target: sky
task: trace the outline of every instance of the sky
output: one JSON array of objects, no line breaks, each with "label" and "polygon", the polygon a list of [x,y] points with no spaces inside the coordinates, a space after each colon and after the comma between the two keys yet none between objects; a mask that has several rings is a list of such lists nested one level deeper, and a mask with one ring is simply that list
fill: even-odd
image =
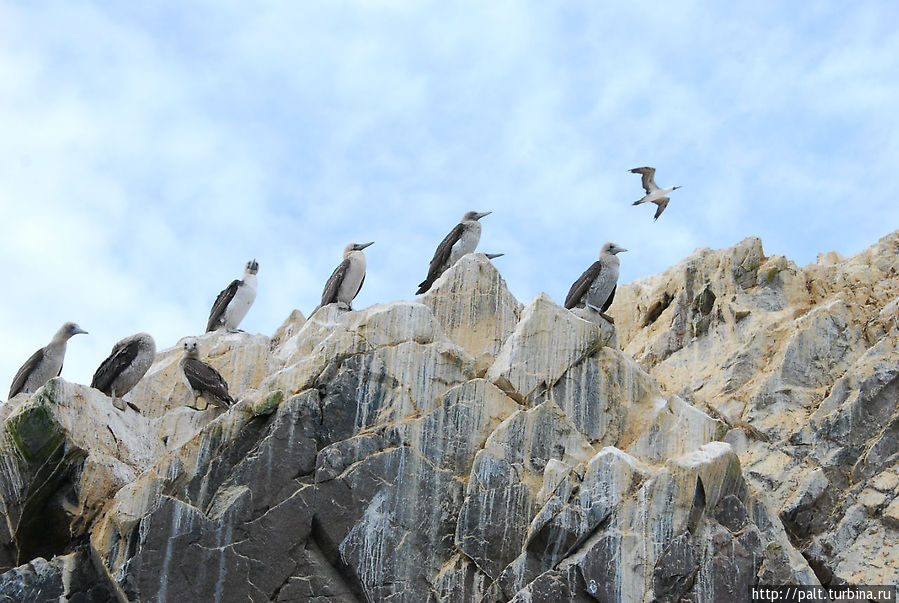
[{"label": "sky", "polygon": [[[90,332],[70,340],[62,377],[85,384],[117,340],[140,331],[152,333],[160,350],[203,331],[214,298],[254,257],[259,263],[259,294],[241,328],[270,336],[296,307],[308,316],[348,242],[376,241],[366,252],[369,272],[354,308],[413,297],[437,244],[468,210],[486,211],[479,250],[506,254],[494,261],[514,295],[525,304],[542,290],[559,302],[608,239],[630,250],[621,255],[621,283],[663,271],[700,247],[721,248],[758,235],[767,255],[781,254],[803,266],[825,251],[856,254],[899,227],[894,179],[899,156],[899,2],[622,2],[578,1],[152,2],[0,1],[0,253],[6,272],[0,299],[0,398],[23,362],[69,319]],[[660,186],[680,185],[661,219],[653,223],[654,205],[631,206],[643,194],[639,178],[628,169],[653,165]]]}]

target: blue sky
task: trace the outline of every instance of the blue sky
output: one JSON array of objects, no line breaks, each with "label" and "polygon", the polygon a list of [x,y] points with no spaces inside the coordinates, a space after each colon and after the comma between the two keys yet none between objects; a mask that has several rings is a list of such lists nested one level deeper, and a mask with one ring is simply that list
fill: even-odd
[{"label": "blue sky", "polygon": [[[270,335],[295,307],[309,314],[348,241],[370,241],[368,278],[354,306],[411,298],[437,243],[468,209],[495,212],[484,219],[480,250],[507,254],[495,261],[514,294],[525,303],[542,290],[558,302],[607,239],[623,245],[621,282],[662,271],[699,247],[726,247],[748,236],[761,236],[767,255],[782,254],[804,266],[826,250],[851,256],[899,226],[899,205],[892,194],[899,157],[899,5],[894,2],[508,2],[216,2],[176,3],[0,2],[0,245],[7,281],[1,298],[0,393],[4,394],[17,368],[68,319],[92,332],[70,341],[63,377],[86,384],[115,341],[140,330],[153,334],[160,350],[203,330],[214,297],[254,257],[260,262],[260,295],[241,327]],[[652,222],[653,206],[630,206],[643,192],[628,168],[655,165],[659,185],[682,185],[657,223]]]}]

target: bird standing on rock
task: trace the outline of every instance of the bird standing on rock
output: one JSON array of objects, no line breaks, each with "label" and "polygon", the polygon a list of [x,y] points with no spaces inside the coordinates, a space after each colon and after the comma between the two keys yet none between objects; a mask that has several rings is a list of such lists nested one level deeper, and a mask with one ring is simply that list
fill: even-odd
[{"label": "bird standing on rock", "polygon": [[428,291],[433,283],[449,268],[464,255],[474,252],[480,239],[481,229],[479,219],[491,213],[490,211],[484,212],[468,211],[461,220],[439,244],[430,263],[427,278],[419,284],[419,288],[416,294],[422,294]]},{"label": "bird standing on rock", "polygon": [[619,260],[615,254],[628,251],[612,242],[607,242],[602,246],[599,256],[599,260],[593,263],[572,286],[565,300],[565,307],[569,309],[586,306],[595,310],[610,323],[614,323],[614,319],[604,313],[610,307],[613,301],[619,274]]},{"label": "bird standing on rock", "polygon": [[[192,404],[187,406],[195,410],[207,410],[210,402],[221,409],[227,409],[237,402],[228,394],[228,384],[217,370],[205,363],[199,360],[198,343],[196,338],[190,337],[183,342],[184,354],[179,364],[182,376],[188,388],[192,393]],[[205,398],[207,402],[206,407],[201,409],[196,405],[199,397]]]},{"label": "bird standing on rock", "polygon": [[44,385],[48,380],[61,374],[66,348],[67,341],[74,335],[88,333],[75,323],[67,321],[56,333],[49,343],[35,352],[18,371],[13,380],[9,394],[9,399],[22,392],[32,393]]},{"label": "bird standing on rock", "polygon": [[217,297],[210,312],[206,332],[224,328],[229,332],[238,332],[238,326],[249,310],[255,299],[257,291],[257,280],[258,264],[254,258],[246,264],[242,280],[233,280],[228,287],[221,291]]},{"label": "bird standing on rock", "polygon": [[149,369],[155,359],[156,349],[155,341],[149,334],[139,333],[121,340],[114,345],[109,357],[104,360],[93,375],[91,387],[98,389],[108,396],[112,397],[113,406],[121,410],[125,410],[125,403],[120,399],[134,387]]},{"label": "bird standing on rock", "polygon": [[344,260],[337,267],[329,278],[323,291],[320,307],[333,303],[337,303],[339,307],[343,307],[352,311],[351,303],[361,289],[365,279],[366,269],[366,260],[362,250],[373,244],[373,242],[363,243],[351,243],[346,246],[343,254]]},{"label": "bird standing on rock", "polygon": [[628,170],[632,173],[638,173],[642,175],[642,185],[646,193],[643,198],[633,203],[633,205],[638,205],[647,202],[651,202],[657,204],[657,210],[654,216],[654,221],[657,220],[669,203],[670,199],[667,195],[673,191],[681,187],[677,186],[661,189],[655,184],[654,179],[655,168],[649,167],[641,167]]}]

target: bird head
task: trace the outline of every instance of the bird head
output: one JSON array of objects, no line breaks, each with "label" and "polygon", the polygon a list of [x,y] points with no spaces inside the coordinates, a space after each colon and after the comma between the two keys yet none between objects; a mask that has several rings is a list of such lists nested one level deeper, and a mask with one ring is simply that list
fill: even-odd
[{"label": "bird head", "polygon": [[369,242],[367,243],[349,243],[345,248],[343,256],[347,258],[351,252],[360,251],[366,248],[375,242]]},{"label": "bird head", "polygon": [[629,251],[613,242],[607,242],[602,246],[600,254],[610,254],[614,255],[619,253]]},{"label": "bird head", "polygon": [[185,356],[194,358],[198,357],[198,340],[194,337],[187,337],[183,342],[183,348]]},{"label": "bird head", "polygon": [[247,262],[245,270],[250,274],[257,274],[259,266],[257,262],[254,257],[254,259],[248,262]]},{"label": "bird head", "polygon": [[66,322],[61,328],[58,333],[64,336],[66,340],[77,334],[87,334],[88,332],[84,330],[77,324],[73,322]]},{"label": "bird head", "polygon": [[470,211],[463,215],[462,222],[469,221],[476,221],[483,217],[492,213],[491,211],[483,212]]}]

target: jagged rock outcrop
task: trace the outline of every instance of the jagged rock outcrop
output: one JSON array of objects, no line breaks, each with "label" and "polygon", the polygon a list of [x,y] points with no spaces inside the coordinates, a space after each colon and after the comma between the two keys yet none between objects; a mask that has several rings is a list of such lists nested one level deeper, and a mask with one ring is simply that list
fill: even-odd
[{"label": "jagged rock outcrop", "polygon": [[624,350],[660,383],[666,395],[676,395],[725,422],[730,430],[725,438],[739,455],[748,482],[774,505],[793,542],[804,554],[823,583],[892,584],[899,582],[899,534],[897,521],[899,474],[899,231],[848,260],[833,252],[819,255],[817,263],[800,268],[781,256],[765,257],[760,240],[751,237],[731,248],[714,251],[702,248],[663,274],[620,286],[611,309]]},{"label": "jagged rock outcrop", "polygon": [[[843,483],[829,473],[836,463],[818,462],[790,509],[744,468],[757,431],[701,399],[688,387],[662,386],[630,355],[643,327],[616,314],[619,330],[590,313],[575,315],[542,294],[522,307],[492,265],[481,255],[468,255],[445,273],[419,302],[399,301],[349,313],[328,305],[307,318],[295,311],[272,337],[214,332],[200,337],[201,357],[223,373],[239,403],[227,411],[186,409],[187,390],[176,374],[180,348],[162,351],[142,383],[125,398],[141,410],[118,412],[100,391],[54,379],[32,397],[20,396],[1,407],[3,459],[0,492],[6,521],[0,525],[0,594],[25,593],[50,600],[195,601],[559,601],[742,600],[751,584],[782,582],[816,584],[822,574],[795,526],[805,524],[825,563],[834,564],[838,553],[827,549],[811,510],[823,499],[854,496],[888,512],[890,446],[842,439],[851,452],[820,446],[822,459],[857,455]],[[828,394],[835,409],[810,422],[806,438],[827,430],[836,445],[840,429],[858,429],[846,404],[870,408],[870,396],[889,375],[883,349],[847,362],[849,367],[870,367]],[[823,348],[813,354],[819,373],[788,370],[778,378],[815,390],[829,368],[847,363]],[[733,287],[760,287],[761,247],[739,253]],[[666,351],[635,354],[653,373],[688,344],[671,334]],[[830,537],[858,541],[867,516],[856,509]],[[722,298],[712,288],[695,306],[700,317],[711,316]],[[868,472],[871,492],[840,489]],[[719,328],[710,317],[704,333]]]}]

